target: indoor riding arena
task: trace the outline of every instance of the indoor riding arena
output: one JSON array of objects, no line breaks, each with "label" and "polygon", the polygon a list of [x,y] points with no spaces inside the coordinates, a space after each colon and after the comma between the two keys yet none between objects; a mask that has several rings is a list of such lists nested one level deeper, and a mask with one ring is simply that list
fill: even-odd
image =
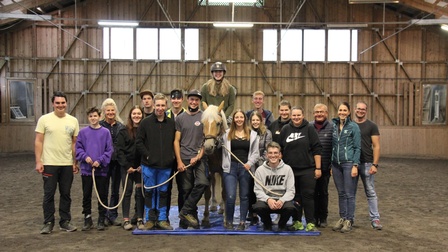
[{"label": "indoor riding arena", "polygon": [[[446,216],[448,187],[448,129],[446,116],[448,75],[448,0],[274,0],[232,1],[216,0],[2,0],[0,4],[0,212],[0,251],[290,251],[445,251],[448,246],[448,220]],[[100,108],[105,99],[112,98],[116,103],[119,115],[126,124],[131,108],[142,103],[141,94],[147,90],[169,96],[172,90],[179,89],[185,96],[193,89],[200,89],[211,77],[211,66],[220,61],[226,66],[224,74],[237,93],[233,109],[254,110],[253,93],[261,90],[264,94],[264,109],[272,111],[274,120],[280,117],[279,102],[287,99],[293,107],[303,107],[305,120],[314,121],[313,109],[315,104],[322,103],[328,107],[328,119],[338,118],[338,105],[345,101],[354,109],[359,101],[368,106],[367,118],[377,124],[380,132],[380,155],[375,182],[382,230],[372,229],[367,198],[360,180],[357,188],[355,217],[352,231],[348,233],[334,232],[331,227],[339,220],[338,194],[332,177],[329,183],[328,226],[310,234],[304,231],[264,232],[260,222],[258,228],[232,232],[201,226],[200,230],[180,230],[177,221],[178,189],[174,178],[172,186],[170,221],[175,229],[171,231],[147,230],[140,234],[137,229],[125,230],[120,226],[108,226],[105,231],[81,231],[84,221],[82,204],[83,192],[80,175],[76,173],[71,189],[71,223],[77,227],[77,232],[59,231],[59,190],[55,193],[56,223],[52,234],[40,235],[43,222],[43,176],[36,171],[35,144],[38,119],[54,110],[51,96],[56,91],[63,91],[67,97],[66,113],[76,117],[81,129],[90,124],[85,110],[93,106]],[[97,196],[92,194],[92,214],[95,225],[98,217]],[[122,222],[122,209],[119,205],[117,221]],[[212,211],[212,216],[222,222],[222,215]],[[130,215],[134,214],[134,196],[132,196]],[[205,203],[202,198],[198,205],[201,212]],[[183,108],[189,106],[184,99]]]}]

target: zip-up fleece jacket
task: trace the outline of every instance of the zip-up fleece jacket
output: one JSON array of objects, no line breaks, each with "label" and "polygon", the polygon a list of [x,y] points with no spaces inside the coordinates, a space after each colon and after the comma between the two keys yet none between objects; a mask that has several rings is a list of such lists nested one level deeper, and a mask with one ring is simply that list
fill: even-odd
[{"label": "zip-up fleece jacket", "polygon": [[314,158],[315,155],[321,155],[322,147],[319,140],[318,135],[313,125],[310,125],[307,120],[304,119],[299,127],[294,126],[292,121],[283,127],[280,134],[280,144],[282,148],[283,160],[286,164],[290,165],[295,173],[300,170],[311,168],[315,168],[316,166]]},{"label": "zip-up fleece jacket", "polygon": [[341,131],[339,131],[339,127],[341,122],[339,118],[332,118],[333,124],[332,147],[332,163],[336,163],[339,164],[349,162],[353,162],[353,165],[358,165],[360,161],[361,147],[361,135],[360,130],[357,124],[347,117],[344,125]]},{"label": "zip-up fleece jacket", "polygon": [[167,118],[166,113],[163,121],[159,122],[154,114],[143,119],[139,126],[136,142],[137,151],[141,154],[141,163],[152,168],[172,168],[175,158],[173,145],[175,132],[175,124],[174,120]]},{"label": "zip-up fleece jacket", "polygon": [[[250,134],[250,140],[249,138],[250,144],[248,158],[248,162],[247,162],[251,167],[251,169],[252,173],[255,169],[255,166],[257,161],[259,157],[259,139],[257,133],[251,129]],[[229,173],[230,172],[231,160],[231,154],[224,147],[222,150],[222,164],[223,172]],[[222,137],[222,142],[225,147],[229,150],[231,151],[231,142],[232,141],[228,140],[228,136],[230,129],[227,129],[225,133]]]},{"label": "zip-up fleece jacket", "polygon": [[268,165],[268,161],[265,161],[262,166],[258,167],[255,173],[255,177],[262,183],[264,187],[275,193],[283,195],[280,197],[265,190],[262,186],[255,182],[254,191],[258,200],[265,202],[270,198],[271,198],[285,202],[293,200],[295,193],[295,185],[294,175],[291,167],[280,160],[279,165],[275,168],[273,168]]}]

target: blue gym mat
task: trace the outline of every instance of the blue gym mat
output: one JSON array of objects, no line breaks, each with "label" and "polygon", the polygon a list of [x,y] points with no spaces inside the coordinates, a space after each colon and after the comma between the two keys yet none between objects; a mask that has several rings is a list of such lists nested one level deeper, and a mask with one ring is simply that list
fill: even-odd
[{"label": "blue gym mat", "polygon": [[[174,229],[175,230],[141,230],[135,229],[131,234],[138,235],[269,235],[302,236],[320,236],[320,231],[307,232],[305,231],[277,231],[277,226],[273,225],[273,231],[263,231],[263,225],[260,221],[257,226],[249,226],[249,223],[246,224],[246,230],[242,231],[236,230],[239,221],[239,206],[236,206],[235,211],[235,215],[238,215],[234,217],[234,230],[226,230],[223,226],[223,215],[216,212],[210,212],[210,227],[202,227],[199,229],[191,229],[193,228],[183,229],[179,227],[179,219],[177,206],[172,206],[170,210],[170,222]],[[201,222],[203,218],[204,205],[198,207],[198,217]],[[305,219],[302,219],[303,223],[305,224]],[[288,225],[292,224],[290,219]],[[275,219],[275,214],[271,216]]]}]

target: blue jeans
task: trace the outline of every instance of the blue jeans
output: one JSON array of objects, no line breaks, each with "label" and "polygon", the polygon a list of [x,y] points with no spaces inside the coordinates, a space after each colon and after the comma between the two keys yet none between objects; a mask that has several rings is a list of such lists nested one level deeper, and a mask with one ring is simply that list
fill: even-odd
[{"label": "blue jeans", "polygon": [[353,221],[354,219],[356,195],[357,178],[353,178],[351,175],[351,171],[353,166],[352,162],[338,164],[336,163],[332,163],[333,179],[338,192],[339,204],[339,212],[341,219]]},{"label": "blue jeans", "polygon": [[357,178],[357,183],[360,175],[363,184],[368,203],[370,219],[371,221],[380,219],[380,217],[378,209],[378,201],[377,196],[375,191],[374,180],[374,175],[369,173],[369,171],[372,165],[372,163],[361,163],[359,166],[359,175]]},{"label": "blue jeans", "polygon": [[240,210],[240,222],[246,222],[247,213],[249,208],[249,201],[250,179],[250,175],[243,165],[235,162],[231,162],[230,172],[228,173],[224,172],[223,175],[226,194],[226,205],[225,209],[226,213],[226,221],[233,222],[235,207],[237,183],[239,183]]},{"label": "blue jeans", "polygon": [[[145,221],[152,220],[166,221],[167,219],[168,191],[167,193],[170,182],[163,185],[153,189],[145,189]],[[159,184],[164,182],[170,178],[172,168],[154,168],[146,166],[142,164],[143,179],[145,187],[151,187]]]}]

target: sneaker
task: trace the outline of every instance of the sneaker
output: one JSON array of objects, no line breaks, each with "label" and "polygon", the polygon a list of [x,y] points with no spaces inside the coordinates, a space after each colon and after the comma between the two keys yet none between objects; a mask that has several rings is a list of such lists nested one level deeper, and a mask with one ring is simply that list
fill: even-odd
[{"label": "sneaker", "polygon": [[352,222],[349,220],[345,220],[343,224],[343,226],[340,230],[340,232],[345,233],[347,233],[351,231],[352,229]]},{"label": "sneaker", "polygon": [[127,221],[124,221],[123,225],[123,229],[126,230],[131,230],[133,227],[129,220],[125,220]]},{"label": "sneaker", "polygon": [[199,224],[197,220],[194,215],[190,214],[185,214],[181,212],[179,214],[179,218],[180,218],[187,221],[190,225],[194,228],[199,226]]},{"label": "sneaker", "polygon": [[158,222],[157,223],[157,227],[163,230],[173,230],[173,228],[168,221],[160,221]]},{"label": "sneaker", "polygon": [[114,226],[121,226],[122,224],[115,219],[108,219],[109,225]]},{"label": "sneaker", "polygon": [[258,216],[252,216],[251,220],[250,221],[250,225],[253,226],[258,224],[259,220]]},{"label": "sneaker", "polygon": [[224,228],[227,230],[233,230],[233,223],[229,221],[225,221],[224,224]]},{"label": "sneaker", "polygon": [[291,231],[300,231],[305,229],[305,228],[302,223],[303,222],[298,221],[294,221],[293,224],[294,225],[289,226],[288,230],[289,229]]},{"label": "sneaker", "polygon": [[340,218],[333,227],[332,230],[335,231],[340,231],[343,226],[344,220],[343,218]]},{"label": "sneaker", "polygon": [[188,221],[181,219],[179,222],[179,227],[183,229],[188,229],[189,223]]},{"label": "sneaker", "polygon": [[245,223],[239,223],[238,227],[237,228],[238,231],[244,231],[246,228]]},{"label": "sneaker", "polygon": [[133,225],[137,225],[138,219],[136,212],[131,219],[130,223]]},{"label": "sneaker", "polygon": [[141,230],[145,230],[145,224],[144,226],[143,221],[142,219],[138,219],[136,224],[137,228],[137,229]]},{"label": "sneaker", "polygon": [[316,224],[311,223],[307,223],[305,231],[306,230],[307,232],[311,232],[318,231],[318,230],[315,225]]},{"label": "sneaker", "polygon": [[272,221],[274,225],[277,225],[280,219],[281,215],[279,214],[278,213],[276,219]]},{"label": "sneaker", "polygon": [[100,219],[98,220],[97,229],[99,231],[104,231],[106,226],[105,224],[105,220],[104,219]]},{"label": "sneaker", "polygon": [[264,224],[263,227],[263,231],[272,231],[272,223],[271,225],[267,224]]},{"label": "sneaker", "polygon": [[155,222],[153,221],[147,221],[144,226],[145,226],[145,230],[150,230],[154,229],[155,225]]},{"label": "sneaker", "polygon": [[60,230],[70,232],[72,232],[77,230],[77,227],[76,227],[69,222],[71,221],[67,221],[63,222],[60,226]]},{"label": "sneaker", "polygon": [[84,226],[82,227],[82,231],[86,231],[90,230],[93,226],[93,222],[91,217],[87,217],[89,218],[85,218],[84,221]]},{"label": "sneaker", "polygon": [[320,225],[319,226],[323,228],[325,228],[329,225],[328,224],[326,219],[321,219],[320,221]]},{"label": "sneaker", "polygon": [[40,232],[40,234],[48,234],[52,233],[53,227],[54,227],[54,223],[52,222],[49,222],[45,223]]},{"label": "sneaker", "polygon": [[379,220],[373,220],[371,223],[372,228],[376,230],[382,230],[382,226]]}]

